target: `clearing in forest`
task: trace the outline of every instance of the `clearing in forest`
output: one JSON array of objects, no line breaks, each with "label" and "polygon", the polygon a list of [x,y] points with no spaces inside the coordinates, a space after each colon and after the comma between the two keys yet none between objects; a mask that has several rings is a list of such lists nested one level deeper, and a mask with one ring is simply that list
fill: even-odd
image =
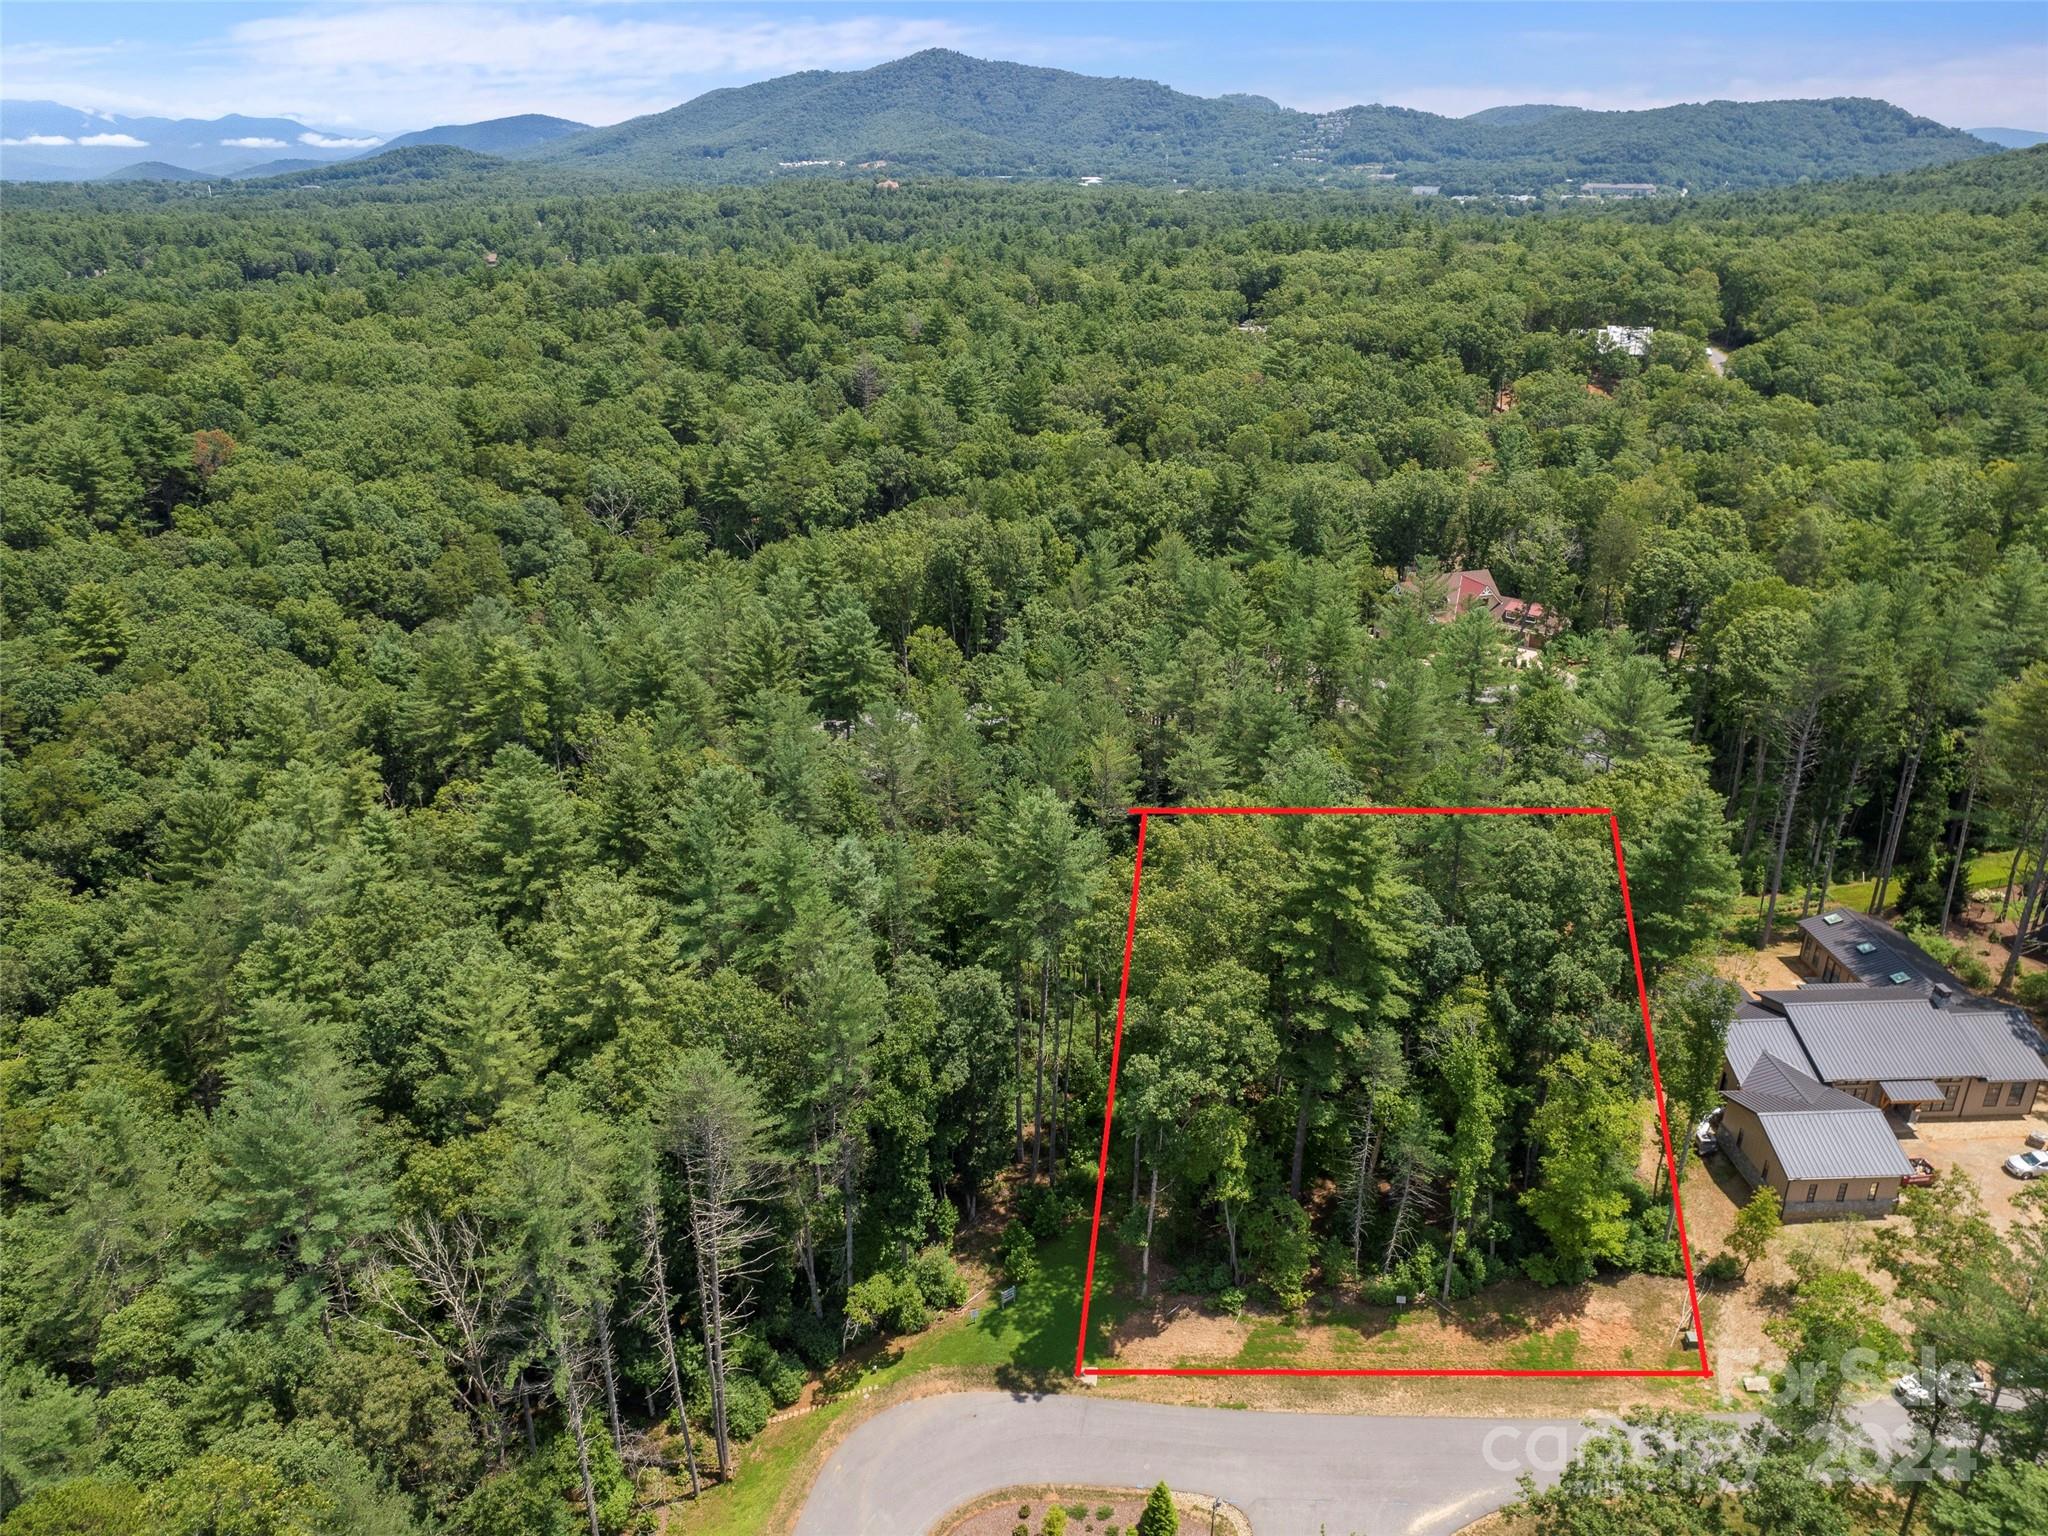
[{"label": "clearing in forest", "polygon": [[1134,809],[1139,822],[1074,1369],[1085,1376],[1704,1376],[1710,1375],[1618,819],[1608,807],[1295,807],[1217,806]]}]

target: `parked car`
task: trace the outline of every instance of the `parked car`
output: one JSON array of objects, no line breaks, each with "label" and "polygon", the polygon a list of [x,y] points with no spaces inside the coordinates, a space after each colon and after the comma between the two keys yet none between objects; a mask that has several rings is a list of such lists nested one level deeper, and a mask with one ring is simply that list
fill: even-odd
[{"label": "parked car", "polygon": [[1696,1127],[1694,1137],[1695,1149],[1699,1156],[1703,1158],[1711,1156],[1718,1151],[1718,1126],[1722,1116],[1722,1110],[1716,1107]]},{"label": "parked car", "polygon": [[1908,1186],[1924,1186],[1933,1184],[1936,1179],[1936,1171],[1927,1159],[1918,1157],[1909,1157],[1908,1161],[1913,1171],[1901,1180],[1902,1184]]},{"label": "parked car", "polygon": [[1973,1368],[1959,1364],[1938,1368],[1923,1368],[1903,1375],[1893,1383],[1893,1393],[1908,1407],[1926,1406],[1935,1401],[1937,1394],[1944,1403],[1955,1404],[1968,1397],[1982,1401],[1989,1399],[1992,1391]]},{"label": "parked car", "polygon": [[2021,1179],[2030,1179],[2048,1175],[2048,1151],[2029,1150],[2013,1155],[2005,1160],[2003,1167],[2008,1174]]}]

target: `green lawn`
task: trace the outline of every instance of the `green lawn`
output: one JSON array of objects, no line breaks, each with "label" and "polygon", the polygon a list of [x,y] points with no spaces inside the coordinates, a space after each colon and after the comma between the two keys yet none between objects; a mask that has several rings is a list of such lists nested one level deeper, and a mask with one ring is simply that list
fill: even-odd
[{"label": "green lawn", "polygon": [[[1992,888],[2003,889],[2011,866],[2012,850],[1984,852],[1974,857],[1964,872],[1961,890]],[[1867,910],[1875,890],[1874,878],[1834,884],[1829,887],[1827,907],[1845,907],[1859,912]],[[1756,939],[1756,925],[1762,909],[1761,897],[1751,897],[1740,900],[1728,926],[1731,940],[1751,945]],[[1789,919],[1786,898],[1781,895],[1779,924],[1782,935],[1797,918],[1797,892],[1791,892]],[[2022,885],[2032,866],[2031,854],[2020,861],[2019,878]]]},{"label": "green lawn", "polygon": [[806,1460],[837,1421],[879,1391],[902,1386],[920,1372],[946,1369],[988,1372],[990,1386],[1038,1384],[1071,1373],[1088,1228],[1080,1222],[1040,1250],[1040,1278],[1020,1291],[1016,1303],[998,1308],[981,1298],[979,1320],[960,1315],[912,1338],[901,1340],[857,1368],[836,1370],[829,1380],[830,1400],[812,1412],[775,1424],[742,1450],[741,1468],[733,1483],[712,1488],[694,1505],[681,1500],[669,1508],[669,1530],[694,1536],[750,1536],[770,1528],[777,1503],[794,1480],[804,1473]]}]

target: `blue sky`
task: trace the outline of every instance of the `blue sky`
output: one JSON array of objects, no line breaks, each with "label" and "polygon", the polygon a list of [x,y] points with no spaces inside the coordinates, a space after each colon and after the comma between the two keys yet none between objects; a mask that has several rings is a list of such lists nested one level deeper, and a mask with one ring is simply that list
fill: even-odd
[{"label": "blue sky", "polygon": [[104,4],[8,0],[0,66],[5,95],[137,115],[280,114],[336,130],[388,132],[535,110],[602,124],[670,106],[704,91],[806,68],[858,69],[929,45],[1100,74],[1144,75],[1205,96],[1241,89],[1311,110],[1374,101],[1455,114],[1522,100],[1625,109],[1691,100],[1856,94],[1880,97],[1952,125],[2048,128],[2048,4],[1609,4],[1605,5],[875,4],[734,6],[505,0],[452,0],[443,4]]}]

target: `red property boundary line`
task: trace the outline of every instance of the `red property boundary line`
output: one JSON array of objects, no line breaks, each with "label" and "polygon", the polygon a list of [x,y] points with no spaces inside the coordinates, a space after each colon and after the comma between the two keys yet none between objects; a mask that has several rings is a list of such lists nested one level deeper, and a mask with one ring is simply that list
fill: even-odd
[{"label": "red property boundary line", "polygon": [[[1712,1375],[1677,1177],[1673,1145],[1617,816],[1611,808],[1600,806],[1330,806],[1308,807],[1264,806],[1132,807],[1139,820],[1093,1212],[1075,1358],[1075,1376],[1473,1377],[1478,1378],[1708,1378]],[[1317,1368],[1279,1367],[1162,1367],[1088,1366],[1085,1361],[1089,1316],[1095,1272],[1147,833],[1152,816],[1220,816],[1225,815],[1303,816],[1314,815],[1402,816],[1603,816],[1609,825],[1677,1229],[1699,1359],[1699,1369]]]}]

